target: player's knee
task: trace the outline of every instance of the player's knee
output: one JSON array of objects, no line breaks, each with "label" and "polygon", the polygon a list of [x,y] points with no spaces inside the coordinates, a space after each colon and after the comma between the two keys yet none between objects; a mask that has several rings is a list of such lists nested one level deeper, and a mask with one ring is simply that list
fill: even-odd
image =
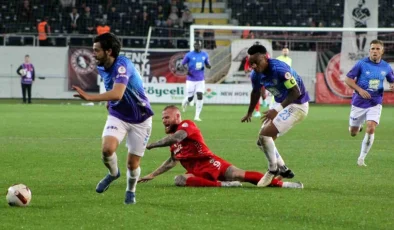
[{"label": "player's knee", "polygon": [[202,100],[203,98],[203,94],[204,93],[200,92],[195,93],[197,94],[197,98],[198,100]]},{"label": "player's knee", "polygon": [[194,96],[190,96],[192,97],[188,97],[188,102],[191,102],[192,101]]},{"label": "player's knee", "polygon": [[186,184],[186,180],[187,178],[185,176],[181,175],[177,175],[176,177],[175,175],[174,181],[176,186],[185,186]]},{"label": "player's knee", "polygon": [[116,150],[110,147],[103,146],[102,151],[102,156],[104,157],[108,157],[112,156],[115,151]]}]

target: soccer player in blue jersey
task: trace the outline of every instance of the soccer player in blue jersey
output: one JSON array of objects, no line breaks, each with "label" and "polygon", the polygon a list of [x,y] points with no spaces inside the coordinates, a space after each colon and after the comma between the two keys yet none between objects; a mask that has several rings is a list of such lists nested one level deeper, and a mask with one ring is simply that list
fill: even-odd
[{"label": "soccer player in blue jersey", "polygon": [[194,44],[194,51],[188,52],[185,56],[182,62],[182,66],[187,65],[188,70],[186,84],[187,97],[183,100],[182,105],[183,111],[185,112],[187,106],[193,99],[195,93],[197,95],[196,108],[195,116],[194,121],[201,121],[200,114],[202,110],[203,104],[203,94],[205,90],[204,70],[206,66],[209,70],[211,67],[208,54],[202,50],[202,42],[198,40]]},{"label": "soccer player in blue jersey", "polygon": [[363,123],[366,121],[366,132],[361,147],[361,151],[357,163],[360,166],[366,166],[364,161],[366,156],[371,148],[374,140],[374,135],[376,127],[379,123],[382,108],[383,92],[383,85],[385,77],[390,84],[390,88],[394,91],[394,76],[390,64],[381,59],[384,52],[384,46],[382,41],[378,40],[374,40],[370,42],[369,56],[359,60],[349,72],[345,81],[346,84],[354,90],[354,91],[349,122],[349,129],[351,136],[356,136],[361,131]]},{"label": "soccer player in blue jersey", "polygon": [[72,87],[79,93],[73,96],[89,101],[108,101],[108,110],[109,114],[102,135],[102,157],[104,165],[108,168],[109,172],[98,184],[95,192],[102,193],[107,190],[110,184],[115,180],[120,177],[120,173],[117,162],[117,156],[115,152],[118,146],[127,134],[128,157],[127,160],[127,186],[125,198],[125,204],[133,204],[136,202],[135,197],[136,184],[140,175],[140,162],[141,158],[144,154],[145,148],[151,134],[153,112],[149,102],[144,92],[143,83],[140,75],[131,61],[124,56],[118,56],[120,51],[121,45],[119,40],[113,33],[105,33],[95,37],[93,47],[93,54],[97,62],[99,74],[103,79],[106,88],[106,92],[101,94],[88,94],[76,86]]},{"label": "soccer player in blue jersey", "polygon": [[260,90],[263,85],[274,97],[276,103],[273,108],[265,112],[262,118],[264,122],[260,130],[257,144],[267,157],[269,165],[269,169],[262,179],[259,181],[258,186],[265,187],[269,185],[275,176],[291,177],[295,175],[286,166],[275,145],[274,141],[278,135],[282,135],[292,128],[296,124],[300,122],[307,116],[309,108],[309,96],[301,78],[292,68],[283,62],[275,59],[268,58],[266,55],[267,51],[265,47],[261,45],[253,45],[248,50],[250,66],[253,70],[251,73],[251,77],[253,89],[251,94],[251,98],[247,114],[240,121],[250,123],[254,108],[260,97]]}]

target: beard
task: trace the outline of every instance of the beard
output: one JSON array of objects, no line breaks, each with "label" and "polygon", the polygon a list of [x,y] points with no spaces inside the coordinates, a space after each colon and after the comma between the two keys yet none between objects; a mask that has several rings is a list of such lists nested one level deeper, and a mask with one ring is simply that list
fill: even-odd
[{"label": "beard", "polygon": [[176,132],[178,125],[176,124],[172,124],[172,125],[167,126],[169,127],[165,127],[165,133],[167,134],[171,134]]}]

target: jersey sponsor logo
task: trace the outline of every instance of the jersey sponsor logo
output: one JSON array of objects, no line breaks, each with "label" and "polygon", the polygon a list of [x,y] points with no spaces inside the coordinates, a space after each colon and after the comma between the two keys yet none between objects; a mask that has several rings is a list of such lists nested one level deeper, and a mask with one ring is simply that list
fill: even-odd
[{"label": "jersey sponsor logo", "polygon": [[285,75],[285,79],[289,80],[290,78],[291,80],[292,76],[290,72],[286,72]]},{"label": "jersey sponsor logo", "polygon": [[183,122],[182,127],[186,127],[184,128],[188,127],[188,124],[186,123],[184,123]]},{"label": "jersey sponsor logo", "polygon": [[77,49],[77,50],[73,52],[70,58],[72,68],[73,68],[76,73],[81,74],[86,74],[90,73],[94,71],[96,66],[96,62],[92,52],[90,50],[86,49]]},{"label": "jersey sponsor logo", "polygon": [[126,72],[126,68],[123,66],[119,66],[117,72],[118,70],[119,75],[125,74]]},{"label": "jersey sponsor logo", "polygon": [[182,62],[185,55],[185,53],[178,53],[174,55],[170,58],[169,64],[169,68],[174,75],[178,77],[182,77],[186,75],[188,71],[186,68],[181,68],[182,66]]}]

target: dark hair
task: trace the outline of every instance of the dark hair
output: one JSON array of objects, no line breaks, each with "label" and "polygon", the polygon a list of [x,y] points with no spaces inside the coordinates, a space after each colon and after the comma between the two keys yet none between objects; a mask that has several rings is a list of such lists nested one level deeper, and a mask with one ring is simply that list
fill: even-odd
[{"label": "dark hair", "polygon": [[29,54],[26,54],[25,57],[30,57]]},{"label": "dark hair", "polygon": [[262,54],[266,54],[267,52],[266,48],[262,45],[255,45],[251,46],[248,50],[248,54],[250,55],[253,55],[258,53]]},{"label": "dark hair", "polygon": [[168,109],[172,109],[179,110],[179,108],[177,106],[173,105],[169,105],[167,106],[162,110],[164,111]]},{"label": "dark hair", "polygon": [[94,43],[95,43],[99,42],[103,50],[106,51],[110,49],[112,50],[112,56],[115,58],[117,58],[119,54],[121,48],[121,44],[119,38],[118,40],[117,36],[112,33],[105,33],[99,35],[94,38]]},{"label": "dark hair", "polygon": [[370,43],[370,45],[373,44],[378,44],[382,46],[383,48],[384,44],[381,40],[374,39],[376,40],[372,40]]}]

